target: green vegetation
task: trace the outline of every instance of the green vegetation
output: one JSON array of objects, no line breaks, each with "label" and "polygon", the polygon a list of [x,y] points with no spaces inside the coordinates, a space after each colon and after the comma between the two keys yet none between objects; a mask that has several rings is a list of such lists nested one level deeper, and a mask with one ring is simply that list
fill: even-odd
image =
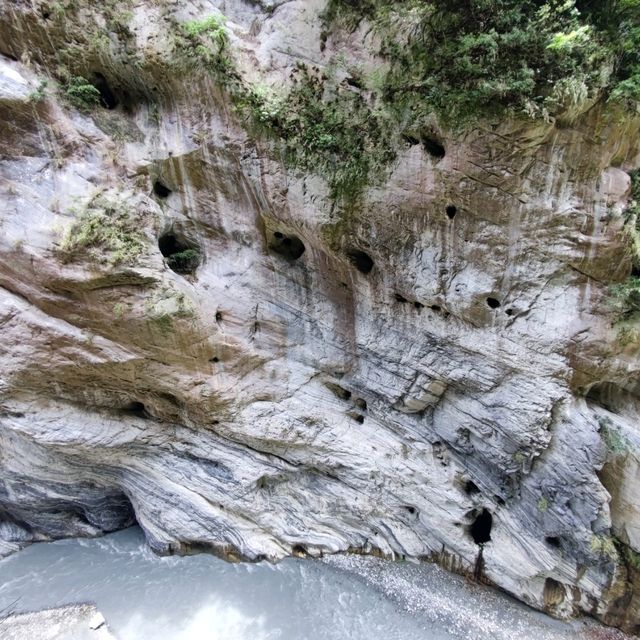
[{"label": "green vegetation", "polygon": [[[282,90],[246,82],[237,69],[225,16],[218,12],[201,19],[179,23],[167,13],[174,46],[170,70],[209,74],[226,93],[249,128],[268,137],[275,152],[292,168],[321,175],[329,184],[331,196],[342,203],[351,202],[370,184],[383,177],[392,163],[407,131],[417,140],[433,126],[433,114],[453,128],[482,117],[509,113],[549,119],[563,113],[572,113],[602,97],[632,107],[640,101],[640,0],[330,0],[324,18],[324,41],[334,30],[355,28],[364,18],[373,27],[380,60],[374,69],[360,68],[337,55],[324,71],[302,63],[292,75],[290,89]],[[107,0],[99,8],[109,31],[92,27],[69,38],[70,44],[56,55],[56,63],[70,69],[74,77],[62,78],[67,96],[76,107],[87,110],[99,104],[99,91],[82,76],[81,49],[100,57],[121,58],[132,71],[147,64],[133,47],[129,26],[132,3]],[[76,0],[49,3],[53,17],[72,25],[80,12]]]},{"label": "green vegetation", "polygon": [[64,261],[69,262],[84,254],[99,263],[106,263],[113,266],[121,264],[133,264],[145,249],[145,238],[140,229],[140,223],[124,204],[100,195],[91,201],[77,214],[77,218],[67,230],[62,239],[61,250]]},{"label": "green vegetation", "polygon": [[176,318],[192,318],[195,314],[195,309],[192,304],[183,293],[169,287],[164,287],[153,294],[147,301],[145,307],[145,312],[148,319],[158,328],[162,335],[166,336],[172,332],[174,328],[173,323]]},{"label": "green vegetation", "polygon": [[48,85],[48,81],[46,79],[39,81],[37,88],[29,94],[29,102],[36,104],[42,102],[46,99],[46,89]]},{"label": "green vegetation", "polygon": [[587,19],[593,22],[603,47],[607,50],[613,61],[613,71],[609,85],[609,92],[612,100],[621,101],[634,108],[640,100],[640,0],[577,0],[577,4]]},{"label": "green vegetation", "polygon": [[615,456],[626,455],[632,448],[632,444],[610,420],[606,418],[599,418],[600,432],[608,452]]},{"label": "green vegetation", "polygon": [[640,278],[636,276],[630,276],[627,280],[619,284],[610,287],[610,296],[609,298],[610,304],[616,315],[617,321],[625,321],[632,320],[637,317],[640,312]]},{"label": "green vegetation", "polygon": [[618,541],[618,545],[617,546],[619,554],[623,557],[626,565],[636,571],[640,571],[640,554],[636,552],[628,546],[623,543]]},{"label": "green vegetation", "polygon": [[[640,315],[640,277],[632,274],[627,280],[621,283],[611,286],[609,290],[609,302],[616,316],[616,322],[620,324],[618,328],[620,343],[624,345],[632,342],[636,342],[638,331],[633,325]],[[640,169],[630,173],[631,181],[631,191],[629,201],[625,212],[626,218],[625,227],[636,273],[640,268]]]},{"label": "green vegetation", "polygon": [[185,249],[185,250],[172,254],[167,259],[167,265],[173,270],[179,273],[191,273],[197,268],[201,260],[201,255],[199,251],[195,249]]},{"label": "green vegetation", "polygon": [[71,103],[80,110],[87,111],[100,105],[101,99],[100,93],[96,87],[83,77],[79,76],[71,77],[65,87],[65,94]]},{"label": "green vegetation", "polygon": [[600,535],[594,535],[591,540],[590,544],[590,548],[592,552],[610,560],[616,560],[619,558],[614,539],[608,536]]},{"label": "green vegetation", "polygon": [[400,113],[410,112],[412,119],[423,117],[434,110],[451,123],[460,123],[479,116],[499,113],[505,109],[544,118],[597,97],[602,91],[615,100],[640,101],[640,13],[638,0],[581,1],[577,0],[389,0],[331,0],[325,16],[328,29],[338,24],[351,29],[364,17],[372,24],[381,40],[380,54],[390,66],[384,84],[384,95],[389,106]]},{"label": "green vegetation", "polygon": [[538,501],[537,506],[539,510],[539,511],[543,513],[547,511],[549,507],[549,502],[547,498],[543,496]]},{"label": "green vegetation", "polygon": [[220,83],[224,86],[228,85],[231,79],[237,77],[229,52],[229,37],[226,25],[226,17],[222,14],[214,14],[202,19],[178,24],[174,36],[174,46],[180,60],[190,67],[195,69],[202,68],[214,73]]},{"label": "green vegetation", "polygon": [[293,79],[293,87],[285,99],[262,87],[250,89],[246,94],[237,96],[236,103],[254,128],[262,130],[282,141],[285,161],[291,166],[307,171],[316,171],[328,179],[333,197],[355,197],[370,180],[374,171],[384,169],[394,158],[392,125],[386,114],[372,110],[363,96],[342,85],[338,85],[325,76],[310,71],[307,67],[300,65]]},{"label": "green vegetation", "polygon": [[117,320],[121,319],[123,316],[126,310],[126,305],[122,303],[117,303],[113,306],[113,310],[114,318]]}]

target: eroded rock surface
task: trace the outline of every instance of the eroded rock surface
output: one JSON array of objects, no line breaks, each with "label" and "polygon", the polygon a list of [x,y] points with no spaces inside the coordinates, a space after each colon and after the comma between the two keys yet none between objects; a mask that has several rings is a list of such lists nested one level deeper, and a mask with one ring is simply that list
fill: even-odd
[{"label": "eroded rock surface", "polygon": [[[46,3],[5,2],[0,24],[0,321],[0,551],[8,553],[32,541],[99,534],[139,522],[154,550],[164,553],[212,550],[227,557],[252,560],[353,550],[435,559],[471,573],[482,542],[485,577],[534,606],[559,615],[587,612],[632,631],[638,629],[635,553],[640,551],[637,343],[620,341],[607,300],[609,285],[623,280],[632,268],[622,215],[631,189],[627,172],[638,165],[638,121],[623,120],[598,104],[569,125],[524,121],[486,123],[458,132],[438,129],[438,150],[408,140],[389,170],[350,207],[337,207],[323,178],[287,166],[268,139],[249,129],[220,88],[207,75],[163,76],[168,48],[167,13],[183,21],[222,9],[243,76],[285,86],[297,62],[323,67],[339,52],[370,64],[362,33],[320,45],[319,0],[265,3],[235,2],[181,3],[180,9],[147,2],[132,6],[130,42],[147,64],[128,68],[116,54],[116,35],[101,57],[87,50],[85,75],[100,73],[116,96],[87,111],[70,106],[52,79],[43,99],[35,97],[63,34],[42,12]],[[602,421],[628,433],[624,454],[608,454]]]}]

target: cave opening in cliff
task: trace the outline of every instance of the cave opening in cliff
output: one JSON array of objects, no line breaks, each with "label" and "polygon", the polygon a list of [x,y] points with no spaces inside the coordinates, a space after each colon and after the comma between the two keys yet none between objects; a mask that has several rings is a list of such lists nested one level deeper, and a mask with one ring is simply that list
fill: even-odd
[{"label": "cave opening in cliff", "polygon": [[100,95],[101,104],[107,109],[112,110],[118,106],[119,102],[115,94],[110,87],[104,75],[98,72],[94,72],[91,83],[98,91]]},{"label": "cave opening in cliff", "polygon": [[453,205],[448,205],[445,210],[447,218],[450,220],[454,219],[457,213],[457,207]]},{"label": "cave opening in cliff", "polygon": [[173,192],[168,187],[159,180],[155,180],[153,184],[153,191],[155,195],[162,199],[166,199]]},{"label": "cave opening in cliff", "polygon": [[561,546],[560,539],[559,537],[553,536],[548,536],[544,539],[549,545],[553,547],[558,548]]},{"label": "cave opening in cliff", "polygon": [[158,245],[162,254],[166,259],[167,265],[175,272],[182,275],[190,274],[194,273],[200,263],[201,259],[200,251],[184,239],[172,232],[164,233],[159,239]]},{"label": "cave opening in cliff", "polygon": [[423,137],[422,144],[427,153],[437,160],[444,158],[446,152],[444,146],[436,139],[432,137]]},{"label": "cave opening in cliff", "polygon": [[358,271],[364,274],[369,274],[372,270],[374,266],[374,261],[369,255],[362,251],[357,249],[349,249],[346,254],[351,263],[355,266]]},{"label": "cave opening in cliff", "polygon": [[136,401],[132,401],[123,409],[128,413],[135,416],[143,418],[149,417],[145,406],[142,402]]},{"label": "cave opening in cliff", "polygon": [[485,507],[480,514],[476,516],[470,528],[470,533],[475,543],[479,545],[487,543],[491,540],[491,533],[493,522],[493,518],[490,512]]},{"label": "cave opening in cliff", "polygon": [[492,309],[496,309],[500,307],[501,305],[500,301],[497,299],[493,297],[488,297],[486,300],[487,305]]},{"label": "cave opening in cliff", "polygon": [[431,135],[422,135],[418,136],[411,133],[404,133],[402,136],[406,142],[413,146],[421,144],[426,152],[437,161],[441,160],[445,156],[446,152],[444,147],[441,142]]},{"label": "cave opening in cliff", "polygon": [[478,486],[471,480],[467,480],[464,485],[464,489],[466,494],[469,495],[475,495],[480,493],[480,490]]},{"label": "cave opening in cliff", "polygon": [[304,254],[306,249],[304,243],[296,235],[286,235],[281,232],[277,231],[274,232],[272,241],[270,245],[271,250],[277,254],[292,262],[297,260]]}]

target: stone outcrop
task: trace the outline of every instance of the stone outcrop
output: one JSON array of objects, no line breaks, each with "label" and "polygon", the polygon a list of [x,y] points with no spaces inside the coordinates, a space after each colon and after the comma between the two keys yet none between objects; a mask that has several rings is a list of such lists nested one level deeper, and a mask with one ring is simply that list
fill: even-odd
[{"label": "stone outcrop", "polygon": [[167,73],[168,14],[182,21],[224,9],[242,77],[284,87],[298,62],[323,68],[339,52],[371,65],[363,31],[320,43],[320,1],[180,3],[180,8],[145,1],[130,8],[130,46],[144,63],[124,64],[114,33],[100,56],[87,49],[84,75],[100,74],[114,96],[88,111],[71,106],[53,78],[52,55],[66,41],[45,3],[4,0],[0,31],[0,551],[8,553],[30,542],[68,536],[91,536],[139,522],[152,548],[162,554],[209,550],[231,559],[257,560],[355,550],[419,558],[454,558],[457,567],[472,573],[482,547],[485,577],[528,603],[561,616],[584,612],[637,632],[640,536],[637,340],[621,340],[608,301],[610,285],[625,280],[632,268],[623,212],[631,189],[628,172],[639,165],[638,122],[598,104],[569,123],[486,122],[458,131],[437,128],[439,151],[409,139],[391,166],[350,207],[336,207],[323,177],[287,166],[270,138],[250,129],[221,89],[205,73],[181,77]]}]

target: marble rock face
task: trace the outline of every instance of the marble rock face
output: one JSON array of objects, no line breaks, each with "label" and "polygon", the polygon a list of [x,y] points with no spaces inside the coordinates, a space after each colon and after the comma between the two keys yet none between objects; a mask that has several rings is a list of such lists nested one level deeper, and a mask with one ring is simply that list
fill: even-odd
[{"label": "marble rock face", "polygon": [[[627,559],[640,550],[640,455],[637,341],[621,341],[608,300],[611,285],[624,280],[632,269],[623,213],[630,193],[629,171],[638,166],[638,123],[616,119],[599,106],[564,126],[528,121],[486,123],[458,132],[437,131],[446,155],[434,158],[421,144],[405,145],[387,174],[369,188],[348,218],[339,220],[323,178],[285,166],[271,145],[247,129],[218,88],[205,78],[165,78],[161,98],[87,112],[76,109],[49,83],[44,100],[33,98],[47,72],[28,53],[55,47],[60,37],[33,3],[6,0],[0,23],[0,470],[0,553],[8,553],[34,541],[97,535],[139,522],[153,550],[166,554],[208,549],[230,559],[275,560],[291,554],[315,555],[351,550],[434,560],[472,572],[482,543],[485,577],[526,602],[560,616],[586,612],[633,631],[638,623],[637,568]],[[338,42],[320,43],[320,1],[254,2],[179,3],[183,18],[225,10],[231,39],[245,60],[245,74],[282,84],[299,61],[323,67],[337,51]],[[135,221],[126,232],[135,238],[136,260],[117,260],[117,249],[85,250],[73,238],[120,218]],[[150,0],[131,8],[137,48],[161,61],[166,35],[161,11]],[[366,39],[358,30],[338,44],[350,56],[366,58]],[[127,72],[116,60],[101,60],[106,77]],[[192,249],[192,264],[178,264],[170,255]],[[611,433],[625,445],[611,451]]]}]

